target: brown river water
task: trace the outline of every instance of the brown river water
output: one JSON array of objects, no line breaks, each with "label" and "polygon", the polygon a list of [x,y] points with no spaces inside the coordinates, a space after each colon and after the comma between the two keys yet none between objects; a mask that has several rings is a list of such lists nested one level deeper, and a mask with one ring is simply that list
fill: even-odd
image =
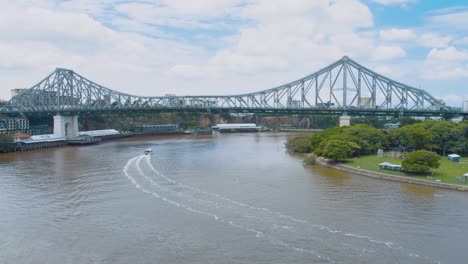
[{"label": "brown river water", "polygon": [[[255,134],[225,134],[209,136],[146,137],[104,142],[96,146],[62,148],[4,154],[0,154],[0,263],[220,263],[468,263],[468,193],[438,189],[368,178],[318,166],[303,166],[301,157],[290,155],[285,151],[284,142],[294,134],[280,133],[259,133]],[[153,155],[142,155],[145,148],[153,148]]]}]

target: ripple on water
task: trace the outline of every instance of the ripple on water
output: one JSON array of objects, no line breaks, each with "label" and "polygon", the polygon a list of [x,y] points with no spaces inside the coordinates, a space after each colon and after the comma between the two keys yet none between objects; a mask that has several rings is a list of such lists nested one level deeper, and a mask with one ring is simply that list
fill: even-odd
[{"label": "ripple on water", "polygon": [[[468,207],[464,194],[426,190],[416,190],[397,183],[391,183],[332,171],[318,167],[303,167],[298,159],[287,155],[282,148],[285,138],[280,136],[258,135],[225,135],[202,141],[170,139],[116,141],[86,148],[53,149],[41,152],[22,153],[7,164],[0,162],[0,178],[0,229],[4,230],[0,239],[0,263],[26,263],[40,260],[45,263],[61,263],[66,260],[82,263],[98,262],[109,263],[139,263],[151,260],[162,263],[215,263],[220,262],[249,263],[436,263],[439,258],[445,263],[458,263],[468,257],[467,253],[453,245],[461,245],[467,237],[467,215],[458,209]],[[140,155],[146,147],[152,147],[156,154],[150,158],[141,158],[138,168],[136,157],[128,168],[128,178],[122,170],[129,160]],[[440,228],[447,222],[451,223],[450,227]]]}]

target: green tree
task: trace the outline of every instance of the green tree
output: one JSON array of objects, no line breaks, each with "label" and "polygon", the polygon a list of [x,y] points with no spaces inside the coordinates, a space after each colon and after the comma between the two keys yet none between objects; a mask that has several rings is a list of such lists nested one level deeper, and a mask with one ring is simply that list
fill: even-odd
[{"label": "green tree", "polygon": [[423,125],[423,123],[418,123],[416,124],[410,125],[402,127],[393,131],[393,138],[401,145],[409,149],[413,149],[418,150],[423,149],[427,149],[431,147],[432,134]]},{"label": "green tree", "polygon": [[376,153],[377,149],[382,149],[388,147],[388,141],[387,136],[384,132],[365,124],[360,124],[347,127],[334,127],[318,133],[313,134],[310,138],[312,149],[312,151],[318,155],[322,154],[324,148],[329,141],[334,140],[339,140],[347,142],[355,155],[362,154]]},{"label": "green tree", "polygon": [[326,143],[330,140],[339,139],[343,137],[344,133],[344,128],[342,127],[334,127],[321,132],[315,133],[310,137],[311,146],[314,153],[318,155],[322,155],[322,151]]},{"label": "green tree", "polygon": [[457,125],[449,121],[437,121],[433,122],[428,122],[428,129],[432,136],[432,147],[445,157],[446,151],[451,151],[456,152],[461,149],[457,147],[460,143],[459,141],[463,136],[461,130],[457,129]]},{"label": "green tree", "polygon": [[0,134],[0,152],[7,152],[12,150],[13,146],[13,139],[11,135],[5,134]]},{"label": "green tree", "polygon": [[345,128],[345,133],[350,136],[351,136],[350,141],[354,142],[361,147],[360,154],[367,154],[376,153],[378,149],[382,149],[387,148],[388,144],[387,137],[384,132],[368,125],[361,124],[350,126]]},{"label": "green tree", "polygon": [[318,115],[310,115],[309,118],[311,122],[311,128],[327,129],[329,128],[336,127],[338,124],[338,117],[334,116]]},{"label": "green tree", "polygon": [[377,128],[383,128],[386,121],[382,117],[372,116],[367,116],[365,117],[353,117],[351,121],[354,124],[365,124],[372,127]]},{"label": "green tree", "polygon": [[457,143],[456,144],[457,151],[458,151],[462,154],[468,154],[468,121],[464,121],[459,123],[458,123],[456,128],[458,131],[460,135],[460,136]]},{"label": "green tree", "polygon": [[414,124],[417,123],[421,122],[411,117],[402,117],[398,119],[398,122],[400,122],[400,127],[401,127]]},{"label": "green tree", "polygon": [[310,153],[312,149],[311,143],[309,138],[307,137],[297,137],[287,142],[286,146],[288,150],[288,151],[296,153]]},{"label": "green tree", "polygon": [[352,157],[353,151],[351,147],[348,142],[340,140],[331,140],[326,143],[324,147],[323,146],[322,154],[325,158],[333,160],[343,160]]},{"label": "green tree", "polygon": [[440,156],[433,152],[425,150],[419,150],[408,154],[402,163],[402,166],[405,171],[417,173],[427,173],[431,172],[431,169],[440,167]]}]

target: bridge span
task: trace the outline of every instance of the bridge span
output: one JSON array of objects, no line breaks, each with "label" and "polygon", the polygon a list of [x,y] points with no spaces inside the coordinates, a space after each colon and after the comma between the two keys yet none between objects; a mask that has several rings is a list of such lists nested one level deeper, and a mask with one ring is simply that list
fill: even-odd
[{"label": "bridge span", "polygon": [[423,90],[406,85],[376,73],[347,57],[344,57],[338,61],[301,79],[270,89],[251,93],[235,95],[181,96],[170,95],[162,96],[137,96],[115,91],[98,84],[68,69],[58,68],[37,84],[11,99],[0,111],[6,114],[51,114],[72,115],[95,113],[149,112],[170,112],[181,111],[222,113],[220,112],[245,113],[313,114],[343,115],[418,116],[439,116],[468,115],[446,105]]}]

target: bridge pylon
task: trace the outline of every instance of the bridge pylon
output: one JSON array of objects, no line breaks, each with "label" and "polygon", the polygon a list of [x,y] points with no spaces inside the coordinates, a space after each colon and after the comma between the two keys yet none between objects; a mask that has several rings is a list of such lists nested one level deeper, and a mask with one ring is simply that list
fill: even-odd
[{"label": "bridge pylon", "polygon": [[74,138],[78,136],[78,117],[77,115],[67,116],[59,114],[58,114],[53,117],[54,119],[54,135],[55,135],[69,139],[70,138]]},{"label": "bridge pylon", "polygon": [[341,127],[346,126],[350,126],[351,122],[351,117],[346,114],[343,114],[343,115],[339,117],[339,126]]}]

